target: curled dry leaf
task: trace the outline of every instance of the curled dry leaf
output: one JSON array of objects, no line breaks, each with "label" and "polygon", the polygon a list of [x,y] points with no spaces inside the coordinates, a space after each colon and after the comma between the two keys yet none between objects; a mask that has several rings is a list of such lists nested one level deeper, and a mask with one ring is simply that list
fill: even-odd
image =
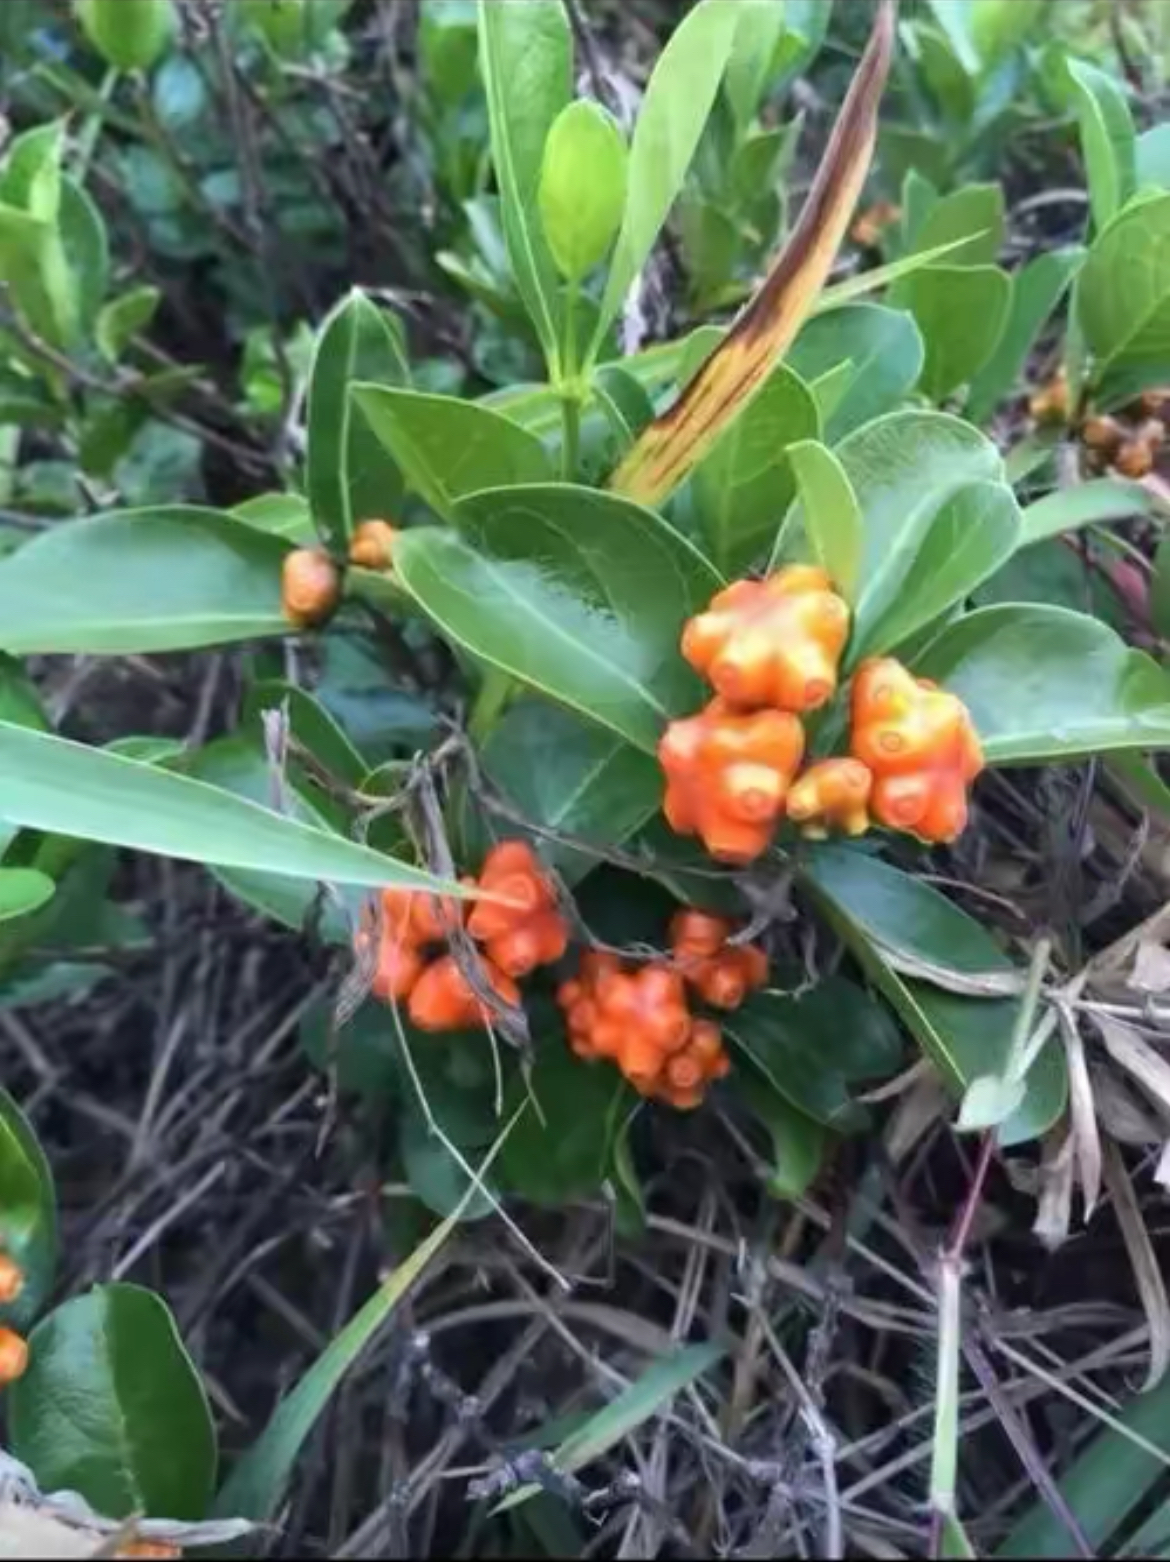
[{"label": "curled dry leaf", "polygon": [[610,488],[649,507],[659,504],[673,492],[760,386],[797,334],[826,281],[868,173],[876,136],[878,108],[889,70],[895,35],[895,10],[892,0],[882,0],[867,47],[851,84],[815,180],[791,236],[761,286],[741,312],[724,339],[698,369],[673,405],[646,427],[611,479]]},{"label": "curled dry leaf", "polygon": [[941,1121],[948,1120],[953,1102],[936,1070],[928,1067],[901,1097],[885,1128],[884,1145],[891,1162],[896,1165],[912,1152],[926,1134]]},{"label": "curled dry leaf", "polygon": [[1153,1244],[1141,1212],[1128,1169],[1118,1147],[1106,1140],[1103,1156],[1103,1172],[1105,1185],[1112,1200],[1149,1328],[1149,1367],[1142,1391],[1152,1389],[1162,1378],[1170,1361],[1170,1304]]},{"label": "curled dry leaf", "polygon": [[1055,1132],[1045,1137],[1039,1173],[1038,1206],[1032,1229],[1034,1234],[1047,1250],[1053,1251],[1060,1247],[1068,1237],[1071,1221],[1071,1209],[1075,1170],[1074,1140],[1071,1132],[1063,1135]]},{"label": "curled dry leaf", "polygon": [[1106,1066],[1097,1065],[1089,1068],[1092,1091],[1098,1117],[1102,1130],[1118,1143],[1147,1147],[1161,1142],[1170,1132],[1170,1119],[1160,1121],[1154,1108],[1138,1098],[1120,1077]]},{"label": "curled dry leaf", "polygon": [[1094,1012],[1094,1021],[1109,1054],[1116,1064],[1128,1073],[1150,1096],[1161,1112],[1170,1117],[1170,1065],[1141,1035],[1135,1028]]},{"label": "curled dry leaf", "polygon": [[1083,1042],[1072,1012],[1061,1006],[1058,1010],[1060,1030],[1065,1050],[1069,1088],[1069,1109],[1070,1135],[1074,1148],[1076,1167],[1081,1185],[1084,1204],[1083,1219],[1086,1225],[1091,1218],[1099,1198],[1101,1179],[1101,1144],[1092,1084],[1088,1070]]}]

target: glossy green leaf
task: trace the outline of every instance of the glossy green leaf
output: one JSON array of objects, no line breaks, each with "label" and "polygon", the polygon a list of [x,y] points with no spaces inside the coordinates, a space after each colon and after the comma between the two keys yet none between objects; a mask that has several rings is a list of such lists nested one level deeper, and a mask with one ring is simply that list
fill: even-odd
[{"label": "glossy green leaf", "polygon": [[816,559],[828,573],[838,591],[851,603],[856,599],[864,541],[861,511],[845,470],[831,450],[815,441],[804,441],[791,447],[788,453],[802,504],[805,533]]},{"label": "glossy green leaf", "polygon": [[594,340],[594,350],[623,305],[627,293],[648,258],[683,182],[713,105],[734,42],[739,21],[739,7],[716,0],[700,0],[675,28],[658,58],[641,103],[631,143],[625,215],[612,259]]},{"label": "glossy green leaf", "polygon": [[287,713],[290,734],[295,744],[301,744],[336,780],[359,789],[371,766],[352,742],[334,717],[319,700],[302,688],[277,679],[260,680],[247,691],[244,706],[244,716],[258,719],[263,710],[279,710]]},{"label": "glossy green leaf", "polygon": [[544,234],[561,274],[574,283],[580,281],[607,253],[621,224],[626,192],[627,147],[618,124],[601,104],[580,98],[567,105],[552,124],[544,150],[539,192],[539,206]]},{"label": "glossy green leaf", "polygon": [[82,28],[90,42],[108,65],[123,71],[147,70],[163,52],[175,31],[178,16],[171,0],[77,0],[75,11]]},{"label": "glossy green leaf", "polygon": [[17,135],[8,146],[0,179],[0,200],[41,222],[54,223],[59,215],[61,184],[61,164],[65,143],[66,122],[61,118],[35,126]]},{"label": "glossy green leaf", "polygon": [[[938,524],[941,538],[949,534],[948,508],[963,488],[1003,482],[1003,463],[994,445],[965,422],[937,412],[904,411],[887,415],[852,432],[834,451],[860,505],[864,543],[850,660],[865,652],[872,627],[901,604],[903,585],[916,566],[919,550]],[[791,534],[803,529],[802,507],[798,502],[788,520],[775,556]]]},{"label": "glossy green leaf", "polygon": [[492,159],[500,192],[503,232],[514,281],[554,375],[559,362],[562,309],[555,266],[540,224],[538,197],[544,149],[551,127],[572,96],[572,48],[569,22],[561,0],[529,0],[522,6],[497,4],[492,0],[479,0],[480,67],[488,106]]},{"label": "glossy green leaf", "polygon": [[1021,513],[1021,545],[1026,546],[1082,527],[1135,518],[1150,513],[1153,501],[1148,491],[1140,484],[1116,476],[1087,480],[1072,487],[1059,488],[1025,507]]},{"label": "glossy green leaf", "polygon": [[973,184],[957,190],[937,200],[931,207],[914,235],[912,253],[919,253],[943,245],[964,241],[947,256],[947,267],[992,266],[997,259],[1005,236],[1005,207],[1002,187],[997,184]]},{"label": "glossy green leaf", "polygon": [[718,590],[719,579],[691,545],[653,513],[613,495],[565,484],[485,491],[462,501],[455,516],[462,536],[436,528],[411,528],[399,541],[396,568],[405,587],[445,636],[534,690],[576,710],[652,754],[665,721],[696,707],[700,686],[677,650],[682,624]]},{"label": "glossy green leaf", "polygon": [[[965,996],[901,973],[908,963],[979,977],[1011,974],[1013,966],[984,928],[927,884],[859,850],[833,845],[816,848],[802,865],[801,880],[820,910],[941,1074],[949,1089],[959,1096],[976,1077],[1002,1069],[1008,1055],[1019,1000]],[[1046,1046],[1027,1076],[1027,1092],[1019,1111],[1000,1129],[999,1142],[1005,1146],[1036,1139],[1061,1116],[1067,1097],[1067,1078],[1060,1049]]]},{"label": "glossy green leaf", "polygon": [[207,784],[47,734],[0,722],[0,818],[27,828],[67,832],[70,836],[230,868],[283,874],[290,877],[373,887],[394,884],[448,888],[446,882],[345,838],[310,827]]},{"label": "glossy green leaf", "polygon": [[[654,759],[613,732],[586,721],[572,711],[537,700],[521,700],[513,703],[491,732],[479,757],[484,772],[520,817],[555,834],[538,839],[541,856],[560,871],[570,885],[596,865],[596,857],[555,838],[556,833],[589,843],[599,851],[627,840],[657,809],[662,797],[662,775]],[[495,821],[498,829],[510,828],[502,816]]]},{"label": "glossy green leaf", "polygon": [[551,463],[540,441],[508,418],[479,405],[449,397],[360,384],[352,392],[358,407],[376,436],[397,461],[409,486],[419,493],[437,514],[450,519],[455,505],[463,496],[483,489],[546,482],[552,475]]},{"label": "glossy green leaf", "polygon": [[57,1223],[55,1191],[51,1172],[37,1137],[24,1114],[9,1094],[0,1087],[0,1250],[12,1257],[24,1272],[24,1285],[18,1300],[0,1309],[0,1320],[19,1329],[27,1329],[42,1307],[52,1287],[57,1255]]},{"label": "glossy green leaf", "polygon": [[1124,91],[1115,78],[1097,67],[1084,61],[1070,60],[1067,67],[1079,120],[1082,146],[1087,173],[1092,217],[1097,230],[1103,229],[1126,203],[1136,188],[1135,130]]},{"label": "glossy green leaf", "polygon": [[930,266],[916,273],[906,284],[908,302],[923,339],[926,353],[919,385],[925,395],[938,405],[963,385],[969,385],[995,350],[1008,316],[1012,288],[1008,274],[993,266]]},{"label": "glossy green leaf", "polygon": [[1145,654],[1129,648],[1112,629],[1098,619],[1057,607],[1004,605],[979,609],[943,630],[916,663],[915,672],[936,679],[964,699],[972,715],[989,763],[1004,765],[1061,759],[1122,749],[1152,749],[1170,746],[1170,676]]},{"label": "glossy green leaf", "polygon": [[1139,191],[1148,188],[1170,189],[1170,123],[1162,123],[1153,126],[1137,137],[1135,148],[1136,178],[1135,188]]},{"label": "glossy green leaf", "polygon": [[738,139],[743,137],[758,109],[766,89],[786,21],[784,0],[738,0],[739,20],[725,74],[724,91],[736,122]]},{"label": "glossy green leaf", "polygon": [[1013,556],[1020,542],[1020,511],[1014,495],[1007,483],[986,480],[958,488],[940,504],[918,542],[912,562],[902,578],[897,596],[880,615],[865,618],[855,632],[856,648],[878,653],[899,646],[921,629],[937,620],[953,606],[963,602]]},{"label": "glossy green leaf", "polygon": [[148,284],[142,284],[134,287],[118,298],[102,306],[97,318],[95,330],[95,339],[99,350],[110,364],[117,363],[134,338],[149,325],[154,316],[162,295],[158,288]]},{"label": "glossy green leaf", "polygon": [[777,1199],[797,1199],[805,1194],[821,1168],[830,1135],[823,1125],[797,1109],[773,1087],[765,1075],[750,1067],[741,1065],[732,1072],[728,1088],[768,1133],[771,1143],[771,1153],[768,1159],[765,1187]]},{"label": "glossy green leaf", "polygon": [[302,495],[292,493],[274,492],[256,496],[233,507],[231,513],[234,517],[257,530],[282,539],[298,546],[311,546],[317,539],[309,503]]},{"label": "glossy green leaf", "polygon": [[180,1339],[171,1312],[156,1294],[134,1285],[110,1283],[67,1301],[48,1315],[31,1334],[29,1369],[8,1393],[11,1452],[30,1467],[44,1491],[73,1490],[111,1519],[137,1515],[193,1521],[204,1518],[212,1495],[217,1460],[214,1426],[201,1380]]},{"label": "glossy green leaf", "polygon": [[38,909],[52,897],[55,888],[53,880],[41,872],[26,868],[0,868],[0,923],[10,919],[20,917]]},{"label": "glossy green leaf", "polygon": [[1150,199],[1124,211],[1095,239],[1075,286],[1075,314],[1086,344],[1096,360],[1095,368],[1101,382],[1098,400],[1110,403],[1134,394],[1147,386],[1165,382],[1170,371],[1170,195]]},{"label": "glossy green leaf", "polygon": [[[601,1458],[634,1432],[648,1419],[666,1409],[673,1397],[696,1380],[724,1355],[724,1347],[713,1342],[685,1346],[659,1360],[565,1440],[553,1453],[553,1462],[558,1469],[571,1474]],[[520,1488],[497,1504],[493,1512],[502,1512],[528,1500],[541,1489],[535,1484]]]},{"label": "glossy green leaf", "polygon": [[79,330],[86,337],[95,325],[108,288],[110,259],[107,228],[100,209],[84,188],[68,177],[63,177],[61,188],[61,206],[58,225],[64,261],[70,275],[70,283]]},{"label": "glossy green leaf", "polygon": [[779,365],[694,471],[692,482],[693,503],[708,553],[721,572],[734,577],[749,568],[766,549],[795,491],[795,480],[785,451],[795,442],[820,438],[820,415],[814,396],[799,375],[785,365]]},{"label": "glossy green leaf", "polygon": [[56,525],[37,536],[0,564],[0,647],[16,654],[63,652],[118,654],[198,648],[287,632],[280,602],[280,567],[285,545],[217,511],[181,506],[114,512]]},{"label": "glossy green leaf", "polygon": [[1044,6],[1046,0],[971,0],[969,7],[970,35],[977,54],[984,65],[993,65],[1004,55],[1026,41]]},{"label": "glossy green leaf", "polygon": [[598,1193],[609,1169],[612,1133],[621,1099],[631,1095],[622,1078],[610,1067],[589,1067],[571,1052],[557,1023],[538,1050],[529,1080],[515,1079],[504,1111],[514,1110],[530,1093],[534,1104],[523,1114],[500,1153],[500,1182],[507,1190],[539,1205],[559,1207],[570,1201]]},{"label": "glossy green leaf", "polygon": [[1012,278],[1010,303],[1005,324],[993,352],[973,380],[965,411],[972,422],[982,423],[989,417],[1000,401],[1014,391],[1037,335],[1053,311],[1084,261],[1086,252],[1078,245],[1038,255],[1019,269]]},{"label": "glossy green leaf", "polygon": [[355,288],[338,303],[320,327],[308,383],[306,489],[316,525],[324,540],[343,553],[354,526],[363,519],[392,518],[402,494],[402,477],[388,447],[374,435],[367,421],[353,407],[349,388],[358,381],[394,386],[406,385],[410,373],[398,323]]},{"label": "glossy green leaf", "polygon": [[431,1132],[417,1103],[409,1100],[400,1118],[398,1144],[407,1181],[414,1195],[432,1212],[445,1217],[459,1210],[459,1219],[466,1222],[481,1219],[489,1215],[498,1204],[493,1178],[480,1187],[467,1173],[438,1134]]},{"label": "glossy green leaf", "polygon": [[902,1040],[887,1008],[876,997],[843,977],[832,976],[798,998],[764,991],[751,997],[723,1022],[726,1038],[744,1050],[775,1091],[806,1117],[837,1131],[853,1131],[865,1121],[855,1102],[850,1085],[882,1080],[897,1072],[902,1056]]},{"label": "glossy green leaf", "polygon": [[872,304],[851,304],[815,316],[804,325],[785,361],[808,381],[816,381],[837,366],[848,362],[850,369],[847,385],[825,420],[825,441],[832,446],[854,429],[895,408],[917,383],[923,366],[924,349],[920,333],[910,313]]},{"label": "glossy green leaf", "polygon": [[[270,1521],[278,1509],[301,1449],[344,1377],[459,1225],[464,1210],[461,1204],[403,1260],[335,1337],[276,1410],[260,1437],[237,1463],[216,1498],[213,1511],[217,1517],[243,1517],[259,1522]],[[493,1158],[494,1150],[476,1168],[484,1176]],[[468,1188],[467,1202],[477,1191],[474,1185]]]}]

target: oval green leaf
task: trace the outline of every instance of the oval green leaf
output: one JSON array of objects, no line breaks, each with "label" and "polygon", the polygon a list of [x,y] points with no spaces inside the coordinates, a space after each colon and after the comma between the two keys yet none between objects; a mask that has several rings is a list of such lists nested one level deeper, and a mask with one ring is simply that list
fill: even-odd
[{"label": "oval green leaf", "polygon": [[1095,66],[1084,61],[1070,60],[1067,65],[1080,125],[1081,139],[1088,180],[1091,209],[1095,226],[1100,230],[1121,210],[1136,188],[1136,132],[1124,92],[1115,79]]},{"label": "oval green leaf", "polygon": [[351,393],[373,433],[394,456],[409,486],[415,490],[439,516],[450,519],[455,505],[464,496],[483,489],[544,482],[553,475],[550,460],[539,440],[508,418],[481,405],[443,396],[359,383]]},{"label": "oval green leaf", "polygon": [[0,923],[12,918],[20,917],[38,909],[52,897],[55,887],[53,880],[43,873],[32,869],[13,867],[0,867]]},{"label": "oval green leaf", "polygon": [[1084,261],[1087,252],[1078,245],[1042,254],[1029,262],[1012,276],[1010,303],[1005,324],[991,356],[975,376],[965,408],[966,417],[978,424],[984,423],[1000,401],[1014,390],[1038,334]]},{"label": "oval green leaf", "polygon": [[1115,477],[1088,480],[1068,488],[1060,488],[1025,507],[1021,514],[1022,531],[1020,545],[1024,547],[1084,526],[1102,524],[1116,520],[1129,520],[1151,513],[1154,501],[1148,490],[1139,483]]},{"label": "oval green leaf", "polygon": [[399,541],[396,569],[405,587],[446,637],[538,692],[572,708],[652,754],[666,720],[694,709],[701,697],[700,685],[677,651],[682,625],[719,588],[720,578],[689,543],[653,513],[617,496],[565,484],[479,493],[460,504],[456,517],[463,537],[435,528],[411,528]]},{"label": "oval green leaf", "polygon": [[402,478],[396,463],[359,413],[355,416],[348,389],[356,381],[403,386],[409,379],[409,370],[398,324],[356,288],[340,301],[320,327],[310,373],[307,398],[306,488],[315,523],[323,539],[342,553],[355,524],[364,519],[391,518],[402,495]]},{"label": "oval green leaf", "polygon": [[1127,749],[1154,749],[1170,746],[1170,676],[1145,654],[1129,648],[1111,628],[1095,618],[1058,607],[1010,604],[979,609],[944,629],[917,660],[915,672],[939,681],[962,698],[972,714],[988,763],[1002,765],[1039,762]]},{"label": "oval green leaf", "polygon": [[1075,314],[1086,344],[1094,356],[1100,381],[1098,400],[1109,404],[1133,395],[1149,385],[1164,383],[1170,372],[1170,194],[1132,204],[1099,234],[1076,281]]},{"label": "oval green leaf", "polygon": [[0,647],[16,654],[49,653],[133,654],[205,647],[284,633],[289,629],[280,607],[280,567],[286,546],[222,512],[175,505],[158,509],[116,511],[55,526],[39,535],[0,564]]},{"label": "oval green leaf", "polygon": [[567,105],[554,121],[545,144],[538,198],[544,233],[561,274],[574,283],[579,281],[605,256],[620,225],[625,202],[627,151],[621,130],[612,116],[598,103],[582,98]]},{"label": "oval green leaf", "polygon": [[994,353],[1007,320],[1011,296],[1011,280],[1005,272],[994,266],[947,265],[926,267],[907,280],[907,301],[924,340],[925,358],[919,384],[922,392],[937,405],[962,386],[969,385]]},{"label": "oval green leaf", "polygon": [[29,1370],[10,1390],[9,1419],[12,1452],[32,1470],[43,1490],[75,1490],[99,1512],[114,1519],[134,1515],[192,1521],[204,1518],[213,1492],[217,1456],[214,1428],[202,1382],[181,1341],[170,1311],[156,1294],[134,1285],[110,1284],[70,1300],[47,1316],[31,1335]]},{"label": "oval green leaf", "polygon": [[856,599],[863,546],[863,524],[859,505],[843,467],[831,450],[815,441],[803,441],[791,447],[788,454],[795,476],[803,510],[805,533],[816,559],[827,572],[844,598],[851,603]]},{"label": "oval green leaf", "polygon": [[57,1249],[56,1201],[52,1174],[38,1140],[26,1117],[9,1094],[0,1087],[0,1250],[13,1258],[24,1272],[24,1287],[16,1301],[0,1309],[0,1320],[19,1329],[26,1329],[39,1312],[53,1284]]},{"label": "oval green leaf", "polygon": [[847,364],[849,380],[825,421],[824,441],[833,446],[856,428],[894,409],[920,380],[924,354],[923,340],[911,314],[874,304],[854,304],[816,315],[804,325],[785,361],[808,381],[819,381],[831,371]]}]

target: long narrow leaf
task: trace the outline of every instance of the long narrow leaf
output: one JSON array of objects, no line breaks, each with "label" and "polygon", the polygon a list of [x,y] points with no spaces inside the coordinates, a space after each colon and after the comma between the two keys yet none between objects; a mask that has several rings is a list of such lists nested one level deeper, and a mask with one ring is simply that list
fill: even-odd
[{"label": "long narrow leaf", "polygon": [[876,135],[878,108],[891,61],[894,37],[894,9],[890,0],[883,0],[867,49],[848,92],[822,164],[793,233],[772,270],[719,347],[704,362],[672,407],[647,428],[611,479],[611,488],[649,506],[659,503],[673,491],[760,385],[806,319],[827,277],[868,172]]}]

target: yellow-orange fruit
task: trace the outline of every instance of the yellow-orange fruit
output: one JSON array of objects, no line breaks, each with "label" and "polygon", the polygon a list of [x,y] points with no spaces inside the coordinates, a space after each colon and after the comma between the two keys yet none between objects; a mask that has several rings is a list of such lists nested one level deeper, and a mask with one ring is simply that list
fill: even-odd
[{"label": "yellow-orange fruit", "polygon": [[1124,431],[1115,418],[1105,415],[1093,415],[1086,418],[1081,426],[1081,438],[1083,443],[1091,449],[1111,454],[1118,448],[1124,438]]},{"label": "yellow-orange fruit", "polygon": [[838,666],[849,631],[849,611],[844,601],[832,591],[827,573],[814,566],[797,565],[784,568],[763,582],[739,580],[714,597],[707,611],[692,618],[685,627],[681,644],[683,655],[729,705],[742,710],[772,709],[801,714],[822,707],[835,692]]},{"label": "yellow-orange fruit", "polygon": [[5,1253],[0,1253],[0,1305],[8,1305],[17,1300],[23,1291],[25,1280],[24,1272],[12,1257]]},{"label": "yellow-orange fruit", "polygon": [[298,628],[316,627],[327,621],[338,605],[341,585],[340,574],[331,559],[321,550],[303,548],[294,550],[285,556],[282,566],[282,609],[288,621]]},{"label": "yellow-orange fruit", "polygon": [[11,1328],[0,1326],[0,1386],[14,1382],[23,1375],[27,1367],[29,1354],[27,1341],[19,1334]]},{"label": "yellow-orange fruit", "polygon": [[475,903],[468,920],[468,930],[472,937],[484,944],[487,955],[503,971],[513,977],[523,976],[539,965],[560,960],[568,945],[569,930],[566,920],[556,909],[556,894],[535,852],[527,842],[515,840],[500,843],[488,854],[478,883],[483,896]]},{"label": "yellow-orange fruit", "polygon": [[788,818],[801,827],[804,834],[812,838],[824,838],[832,827],[852,836],[861,835],[868,827],[868,805],[873,783],[872,772],[859,759],[835,757],[811,765],[794,783],[787,798],[786,809]]},{"label": "yellow-orange fruit", "polygon": [[[479,1028],[488,1024],[491,1018],[487,1007],[477,996],[452,955],[441,957],[425,969],[414,984],[409,1000],[409,1017],[420,1029],[432,1031]],[[489,985],[506,1004],[520,1005],[520,994],[515,982],[486,959],[481,959],[483,973]]]},{"label": "yellow-orange fruit", "polygon": [[1148,475],[1154,467],[1154,452],[1150,445],[1142,439],[1132,439],[1126,441],[1121,445],[1113,459],[1115,469],[1123,476],[1136,480]]},{"label": "yellow-orange fruit", "polygon": [[350,564],[372,570],[385,570],[391,568],[393,561],[393,550],[398,534],[397,530],[385,520],[368,520],[360,523],[355,529],[350,540],[348,553]]}]

